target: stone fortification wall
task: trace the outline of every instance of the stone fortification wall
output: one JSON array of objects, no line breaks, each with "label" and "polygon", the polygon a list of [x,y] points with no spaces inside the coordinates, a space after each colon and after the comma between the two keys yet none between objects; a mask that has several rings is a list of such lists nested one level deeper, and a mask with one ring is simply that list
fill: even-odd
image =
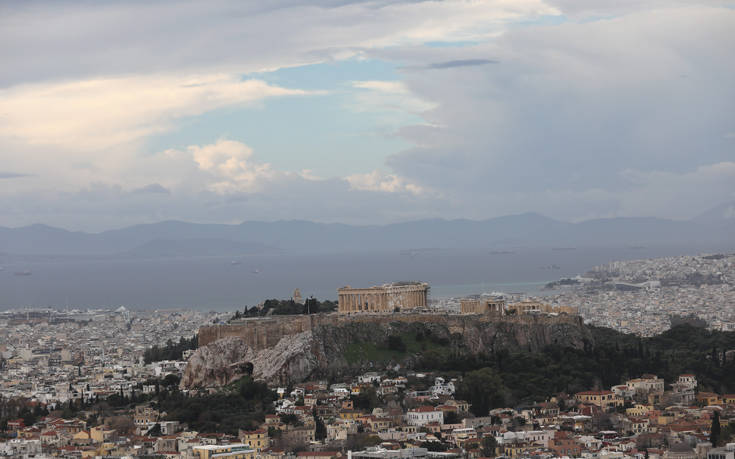
[{"label": "stone fortification wall", "polygon": [[242,339],[248,347],[255,349],[263,349],[270,348],[276,345],[282,337],[293,335],[312,329],[314,316],[301,315],[299,316],[286,316],[250,319],[243,320],[239,322],[225,325],[214,325],[200,327],[198,334],[198,343],[201,347],[223,338],[233,337]]},{"label": "stone fortification wall", "polygon": [[493,316],[481,314],[476,315],[438,314],[417,313],[413,314],[377,314],[347,315],[332,313],[334,314],[323,314],[246,319],[236,323],[224,325],[211,325],[200,327],[198,340],[199,346],[205,346],[219,339],[230,337],[242,339],[250,348],[258,350],[272,348],[284,337],[294,335],[326,326],[342,326],[352,324],[367,324],[386,325],[394,322],[436,324],[446,326],[450,333],[463,333],[468,329],[474,329],[480,324],[502,324],[543,325],[565,324],[582,327],[582,317],[571,315],[561,315],[555,316],[539,315]]}]

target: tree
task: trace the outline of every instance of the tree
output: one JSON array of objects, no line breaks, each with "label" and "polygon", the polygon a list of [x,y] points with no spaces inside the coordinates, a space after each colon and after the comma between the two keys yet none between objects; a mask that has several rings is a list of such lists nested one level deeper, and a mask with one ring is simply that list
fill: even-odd
[{"label": "tree", "polygon": [[348,435],[345,446],[349,450],[362,450],[368,447],[377,445],[382,441],[379,436],[362,433],[352,434]]},{"label": "tree", "polygon": [[482,453],[484,457],[494,457],[497,445],[497,442],[495,438],[492,434],[485,434],[482,439]]},{"label": "tree", "polygon": [[486,367],[478,370],[472,371],[466,374],[459,386],[458,396],[471,402],[471,412],[477,416],[487,416],[490,409],[504,405],[505,401],[504,393],[505,388],[501,379],[492,368]]},{"label": "tree", "polygon": [[715,411],[711,426],[710,433],[710,442],[712,443],[713,447],[717,447],[721,437],[721,429],[719,417],[719,412]]},{"label": "tree", "polygon": [[460,422],[460,419],[456,411],[446,411],[444,415],[444,424],[456,424]]},{"label": "tree", "polygon": [[447,449],[447,445],[441,442],[437,441],[432,441],[428,442],[425,442],[421,444],[422,447],[427,449],[427,451],[434,452],[445,452]]},{"label": "tree", "polygon": [[164,379],[163,380],[163,385],[168,388],[173,386],[174,387],[178,387],[180,381],[180,377],[175,374],[171,373],[167,375],[166,375]]},{"label": "tree", "polygon": [[319,441],[324,440],[327,436],[327,429],[324,423],[320,417],[316,414],[316,410],[314,410],[313,415],[315,423],[315,439]]},{"label": "tree", "polygon": [[360,392],[357,396],[353,396],[352,398],[355,408],[364,410],[368,410],[372,411],[376,407],[378,406],[379,402],[376,389],[373,387],[369,387]]},{"label": "tree", "polygon": [[309,297],[311,298],[306,299],[304,305],[306,314],[315,314],[319,312],[320,312],[320,306],[318,301],[313,297]]},{"label": "tree", "polygon": [[388,337],[387,345],[389,349],[394,351],[401,352],[406,352],[406,347],[403,341],[401,336],[397,335],[392,335]]},{"label": "tree", "polygon": [[121,415],[110,417],[107,421],[106,421],[110,428],[114,429],[121,435],[127,435],[133,433],[135,430],[135,426],[133,418],[131,416]]},{"label": "tree", "polygon": [[161,431],[161,427],[159,423],[155,423],[153,427],[148,430],[147,435],[153,437],[161,436],[162,432]]},{"label": "tree", "polygon": [[297,415],[293,414],[282,414],[280,417],[281,422],[285,424],[290,425],[298,426],[302,424]]}]

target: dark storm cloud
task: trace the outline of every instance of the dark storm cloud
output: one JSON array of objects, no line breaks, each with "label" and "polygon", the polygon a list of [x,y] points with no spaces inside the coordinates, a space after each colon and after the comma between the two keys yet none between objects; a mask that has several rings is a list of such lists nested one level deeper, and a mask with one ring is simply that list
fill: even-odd
[{"label": "dark storm cloud", "polygon": [[433,63],[428,65],[427,68],[432,69],[445,69],[461,67],[468,67],[481,66],[491,64],[496,64],[500,62],[492,59],[459,59],[449,61]]},{"label": "dark storm cloud", "polygon": [[[735,67],[733,58],[735,11],[725,9],[691,8],[641,12],[609,20],[513,29],[496,42],[478,45],[460,52],[496,56],[502,65],[489,72],[478,66],[461,66],[450,72],[420,70],[431,62],[451,62],[446,48],[417,53],[405,70],[407,87],[419,98],[436,102],[437,108],[422,115],[426,122],[403,128],[397,133],[415,146],[388,158],[387,164],[398,174],[422,186],[434,187],[462,202],[475,202],[477,206],[507,213],[517,209],[532,210],[568,219],[602,215],[653,215],[683,218],[692,216],[693,209],[710,207],[714,204],[735,198],[735,187],[732,150],[734,142],[725,134],[732,131]],[[399,50],[410,60],[410,50]],[[684,72],[690,78],[678,78]]]},{"label": "dark storm cloud", "polygon": [[19,178],[28,177],[31,175],[27,174],[17,173],[14,172],[0,171],[0,179],[8,179]]},{"label": "dark storm cloud", "polygon": [[170,190],[157,183],[153,183],[134,190],[131,192],[138,194],[171,194]]}]

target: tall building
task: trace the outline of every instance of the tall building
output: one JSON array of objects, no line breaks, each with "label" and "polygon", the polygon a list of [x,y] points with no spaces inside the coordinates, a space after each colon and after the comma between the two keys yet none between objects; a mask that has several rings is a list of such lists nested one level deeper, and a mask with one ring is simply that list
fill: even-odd
[{"label": "tall building", "polygon": [[407,310],[427,307],[429,284],[421,282],[397,282],[366,288],[353,288],[349,286],[338,289],[338,311],[343,314],[377,312],[392,312],[396,310]]}]

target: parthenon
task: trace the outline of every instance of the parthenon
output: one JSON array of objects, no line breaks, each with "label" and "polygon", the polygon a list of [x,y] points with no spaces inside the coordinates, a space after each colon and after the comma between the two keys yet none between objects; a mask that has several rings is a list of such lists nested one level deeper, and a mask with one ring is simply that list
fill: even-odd
[{"label": "parthenon", "polygon": [[338,312],[344,314],[374,312],[392,312],[396,310],[423,308],[427,306],[427,300],[429,284],[421,282],[398,282],[365,288],[353,288],[349,286],[338,289]]}]

